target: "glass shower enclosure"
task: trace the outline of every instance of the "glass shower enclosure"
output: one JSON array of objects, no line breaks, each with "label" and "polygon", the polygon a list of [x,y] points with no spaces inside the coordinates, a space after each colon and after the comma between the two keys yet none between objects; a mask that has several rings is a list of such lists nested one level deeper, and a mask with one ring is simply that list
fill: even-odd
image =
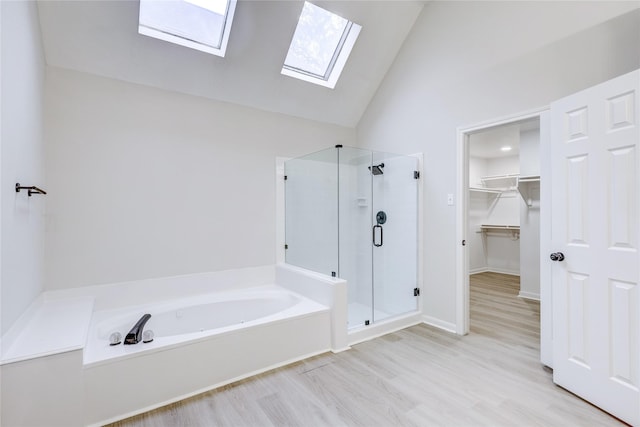
[{"label": "glass shower enclosure", "polygon": [[339,145],[334,148],[327,149],[285,162],[285,203],[286,263],[345,279],[348,287],[348,328],[352,328],[369,325],[382,320],[417,310],[417,241],[418,159],[414,157],[372,151]]}]

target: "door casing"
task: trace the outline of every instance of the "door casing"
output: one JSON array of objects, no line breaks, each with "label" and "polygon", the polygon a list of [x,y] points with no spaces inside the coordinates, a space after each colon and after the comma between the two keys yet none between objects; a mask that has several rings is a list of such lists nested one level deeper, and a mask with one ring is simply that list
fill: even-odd
[{"label": "door casing", "polygon": [[[547,198],[549,191],[550,180],[548,164],[549,145],[548,106],[537,109],[458,128],[457,133],[457,181],[456,236],[456,277],[455,281],[456,291],[456,333],[463,336],[469,332],[469,266],[468,251],[462,242],[467,240],[467,220],[469,179],[468,175],[469,163],[469,136],[474,133],[494,127],[511,124],[538,117],[540,121],[540,145],[541,167],[540,171],[541,187],[540,234],[540,246],[541,256],[549,251],[551,234],[550,225],[550,212]],[[548,263],[541,262],[540,268],[541,325],[541,358],[543,363],[548,366],[552,365],[551,314],[550,269]]]}]

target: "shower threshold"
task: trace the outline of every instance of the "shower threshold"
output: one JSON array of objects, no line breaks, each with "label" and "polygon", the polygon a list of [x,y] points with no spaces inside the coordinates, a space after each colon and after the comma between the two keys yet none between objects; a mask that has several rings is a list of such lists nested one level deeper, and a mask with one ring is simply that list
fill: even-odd
[{"label": "shower threshold", "polygon": [[365,321],[369,320],[372,325],[375,319],[375,321],[383,320],[392,316],[388,313],[377,309],[372,312],[372,306],[365,304],[356,302],[356,303],[348,303],[348,328],[351,329],[366,325]]},{"label": "shower threshold", "polygon": [[[410,312],[390,317],[389,313],[379,312],[387,317],[365,326],[361,320],[358,326],[351,327],[352,322],[349,322],[348,337],[348,341],[349,345],[353,345],[365,341],[415,325],[423,322],[421,312],[417,310]],[[363,304],[358,304],[368,311],[365,313],[371,313],[371,308]],[[352,305],[349,303],[349,316],[351,316],[351,312]],[[363,317],[358,318],[362,319]]]}]

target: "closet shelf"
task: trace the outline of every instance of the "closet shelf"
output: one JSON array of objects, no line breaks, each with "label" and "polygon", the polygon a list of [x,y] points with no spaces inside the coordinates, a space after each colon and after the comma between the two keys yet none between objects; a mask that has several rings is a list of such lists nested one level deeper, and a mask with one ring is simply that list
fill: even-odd
[{"label": "closet shelf", "polygon": [[484,188],[498,189],[502,189],[504,191],[511,189],[515,189],[517,185],[519,174],[509,174],[507,175],[486,176],[480,178],[482,184]]},{"label": "closet shelf", "polygon": [[483,230],[514,230],[519,231],[521,226],[517,225],[491,225],[483,224],[480,226],[482,231]]},{"label": "closet shelf", "polygon": [[489,232],[501,232],[499,233],[510,232],[512,240],[516,240],[520,238],[520,225],[490,225],[484,224],[480,226],[480,234],[481,232],[484,239]]},{"label": "closet shelf", "polygon": [[485,193],[494,194],[498,194],[502,193],[502,191],[497,189],[486,188],[476,187],[471,187],[470,186],[469,191],[474,192]]},{"label": "closet shelf", "polygon": [[532,190],[535,186],[539,186],[540,180],[540,176],[522,176],[518,178],[517,187],[518,191],[525,202],[530,208],[533,204]]}]

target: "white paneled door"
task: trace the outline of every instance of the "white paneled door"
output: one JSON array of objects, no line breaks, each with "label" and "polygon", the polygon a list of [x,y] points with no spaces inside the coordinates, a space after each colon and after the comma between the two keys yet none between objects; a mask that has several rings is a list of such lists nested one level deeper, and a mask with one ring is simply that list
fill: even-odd
[{"label": "white paneled door", "polygon": [[552,103],[551,109],[552,197],[552,253],[548,262],[553,262],[552,273],[554,382],[589,401],[615,416],[634,425],[640,425],[639,359],[640,333],[639,247],[640,235],[640,163],[639,100],[640,70],[630,73]]}]

